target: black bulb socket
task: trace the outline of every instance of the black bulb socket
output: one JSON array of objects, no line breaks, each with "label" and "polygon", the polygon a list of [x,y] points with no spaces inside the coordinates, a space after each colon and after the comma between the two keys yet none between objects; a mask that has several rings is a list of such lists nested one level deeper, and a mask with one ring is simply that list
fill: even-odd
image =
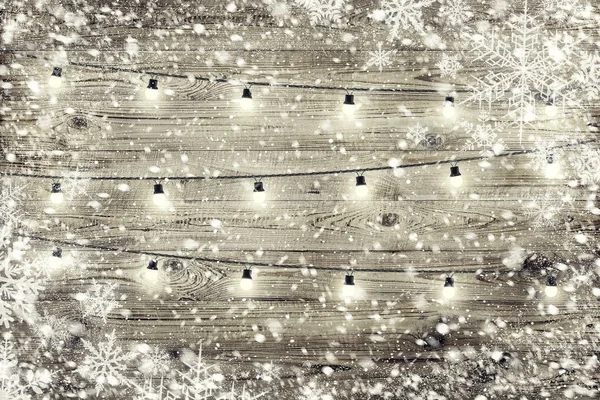
[{"label": "black bulb socket", "polygon": [[458,166],[451,166],[450,169],[450,177],[456,177],[461,176],[461,174]]},{"label": "black bulb socket", "polygon": [[446,277],[444,287],[454,287],[454,279],[451,277]]},{"label": "black bulb socket", "polygon": [[58,67],[54,67],[53,69],[52,76],[61,77],[62,77],[62,68]]},{"label": "black bulb socket", "polygon": [[546,160],[548,164],[552,164],[554,163],[554,159],[553,154],[549,154],[546,156]]},{"label": "black bulb socket", "polygon": [[51,193],[60,193],[62,192],[61,185],[60,183],[54,183],[52,184]]},{"label": "black bulb socket", "polygon": [[557,286],[556,277],[554,276],[548,276],[547,280],[547,284],[545,285],[549,286],[554,287],[552,286]]},{"label": "black bulb socket", "polygon": [[264,192],[264,187],[262,182],[260,181],[256,182],[254,182],[254,192]]},{"label": "black bulb socket", "polygon": [[354,100],[354,95],[350,94],[346,94],[345,96],[344,105],[355,105]]},{"label": "black bulb socket", "polygon": [[454,97],[450,96],[446,96],[448,97],[445,97],[445,102],[447,106],[454,105]]},{"label": "black bulb socket", "polygon": [[345,276],[345,280],[344,284],[347,285],[351,285],[349,286],[355,285],[354,281],[354,277],[355,276],[348,274]]},{"label": "black bulb socket", "polygon": [[243,270],[242,279],[248,279],[252,280],[252,278],[251,269],[245,269]]},{"label": "black bulb socket", "polygon": [[147,269],[150,270],[157,271],[158,269],[158,264],[157,260],[153,259],[152,258],[149,262]]},{"label": "black bulb socket", "polygon": [[52,255],[53,257],[62,258],[62,249],[59,247],[58,247],[53,250]]},{"label": "black bulb socket", "polygon": [[242,98],[245,99],[252,99],[252,97],[251,90],[249,88],[245,88],[243,89]]},{"label": "black bulb socket", "polygon": [[356,186],[361,186],[366,185],[366,178],[362,175],[356,177]]},{"label": "black bulb socket", "polygon": [[158,90],[158,80],[154,79],[150,79],[147,88],[150,89]]},{"label": "black bulb socket", "polygon": [[164,194],[163,184],[155,184],[154,187],[154,194]]}]

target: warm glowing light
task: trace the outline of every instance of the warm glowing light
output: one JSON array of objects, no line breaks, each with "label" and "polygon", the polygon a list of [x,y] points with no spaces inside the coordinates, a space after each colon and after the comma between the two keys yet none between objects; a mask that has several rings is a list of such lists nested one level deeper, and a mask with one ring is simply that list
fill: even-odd
[{"label": "warm glowing light", "polygon": [[449,118],[450,118],[454,117],[456,113],[456,109],[454,103],[454,98],[450,96],[447,96],[445,100],[442,112],[443,112],[444,117]]},{"label": "warm glowing light", "polygon": [[556,116],[558,112],[558,108],[557,107],[554,103],[554,101],[553,99],[549,99],[546,105],[545,110],[546,115],[551,118]]},{"label": "warm glowing light", "polygon": [[50,201],[55,204],[60,204],[64,201],[64,197],[62,191],[60,183],[53,183],[50,197]]},{"label": "warm glowing light", "polygon": [[554,161],[554,162],[546,164],[545,173],[546,178],[548,178],[552,179],[558,177],[558,176],[560,172],[560,164]]},{"label": "warm glowing light", "polygon": [[367,196],[368,192],[368,188],[366,182],[366,178],[361,175],[356,177],[356,184],[355,191],[358,198],[363,198]]},{"label": "warm glowing light", "polygon": [[458,166],[452,166],[450,169],[451,173],[450,174],[450,179],[449,179],[451,186],[457,188],[463,185],[463,179]]},{"label": "warm glowing light", "polygon": [[556,278],[553,276],[549,276],[547,280],[547,283],[545,289],[545,293],[547,297],[553,297],[557,296],[558,292],[558,286],[557,288]]},{"label": "warm glowing light", "polygon": [[166,197],[162,184],[155,184],[154,187],[153,201],[155,205],[161,208],[166,208],[169,204],[168,198]]},{"label": "warm glowing light", "polygon": [[245,88],[244,87],[242,96],[240,100],[240,107],[245,110],[249,110],[253,108],[253,101],[251,92],[249,88]]},{"label": "warm glowing light", "polygon": [[157,260],[153,259],[151,259],[148,265],[144,274],[144,275],[149,281],[154,282],[158,281],[160,273],[158,268],[158,264]]},{"label": "warm glowing light", "polygon": [[54,67],[51,77],[49,78],[48,85],[52,88],[59,88],[62,84],[62,69],[58,67]]},{"label": "warm glowing light", "polygon": [[356,291],[356,287],[354,281],[354,276],[349,274],[348,273],[345,277],[344,285],[342,289],[342,293],[343,297],[352,297],[355,295]]},{"label": "warm glowing light", "polygon": [[454,286],[454,279],[451,277],[447,277],[445,281],[444,288],[443,287],[442,293],[443,297],[447,299],[451,299],[455,297],[456,293],[456,289]]},{"label": "warm glowing light", "polygon": [[247,291],[251,289],[252,289],[253,285],[252,275],[250,269],[244,269],[242,277],[240,281],[240,285],[241,289]]},{"label": "warm glowing light", "polygon": [[346,94],[344,102],[342,106],[342,111],[344,114],[349,116],[354,114],[355,110],[356,110],[356,106],[354,102],[354,95],[350,94]]},{"label": "warm glowing light", "polygon": [[159,94],[158,87],[158,81],[155,79],[150,79],[147,87],[145,91],[145,96],[147,100],[154,100],[158,99]]},{"label": "warm glowing light", "polygon": [[60,248],[55,248],[53,251],[52,256],[49,260],[49,265],[51,269],[56,269],[61,268],[63,264],[62,255],[62,249]]},{"label": "warm glowing light", "polygon": [[253,196],[254,201],[258,203],[262,203],[265,202],[266,198],[266,192],[265,192],[263,183],[260,181],[254,183],[254,187]]}]

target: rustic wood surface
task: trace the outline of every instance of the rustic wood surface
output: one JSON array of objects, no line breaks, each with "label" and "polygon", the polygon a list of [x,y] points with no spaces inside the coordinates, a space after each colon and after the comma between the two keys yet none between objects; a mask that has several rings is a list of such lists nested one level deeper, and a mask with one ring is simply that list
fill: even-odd
[{"label": "rustic wood surface", "polygon": [[[382,393],[352,393],[357,382],[370,387],[390,384],[394,367],[404,375],[424,373],[455,349],[479,348],[506,351],[524,360],[537,351],[540,380],[526,379],[505,398],[562,399],[571,384],[597,389],[597,383],[578,383],[566,375],[553,374],[549,364],[559,338],[535,344],[520,335],[510,348],[499,348],[502,338],[524,333],[580,335],[572,350],[597,357],[599,303],[590,288],[564,291],[552,301],[544,297],[545,271],[523,268],[527,255],[538,254],[592,271],[598,251],[599,207],[594,191],[577,183],[567,160],[581,150],[569,148],[562,157],[564,179],[546,179],[526,155],[460,163],[466,185],[455,191],[448,185],[449,164],[402,169],[403,164],[442,161],[480,156],[480,149],[463,149],[469,136],[461,122],[482,124],[477,102],[463,102],[490,67],[481,60],[470,62],[470,42],[458,36],[445,40],[448,49],[428,48],[419,43],[388,43],[386,26],[367,17],[375,4],[366,0],[354,1],[343,26],[311,26],[294,7],[301,24],[273,19],[262,2],[237,2],[233,14],[222,1],[183,2],[168,0],[125,4],[90,1],[80,10],[73,4],[6,3],[3,17],[6,22],[27,15],[0,59],[2,66],[1,173],[26,175],[9,179],[26,187],[20,231],[32,237],[30,254],[45,259],[58,241],[93,247],[62,246],[70,263],[54,273],[36,305],[40,314],[61,316],[87,327],[69,346],[69,361],[82,358],[82,340],[97,340],[112,330],[126,347],[142,341],[177,355],[182,349],[203,346],[203,354],[240,382],[251,382],[256,390],[274,390],[282,398],[313,379],[336,388],[340,398],[390,398]],[[525,126],[523,137],[506,113],[507,103],[499,102],[487,111],[507,152],[533,148],[537,138],[565,143],[598,137],[588,126],[600,115],[598,104],[565,107],[556,119],[546,118],[540,101],[540,120]],[[88,181],[73,198],[56,207],[48,201],[52,179],[30,178],[32,174],[67,176],[76,169],[81,177],[134,177],[195,176],[206,180],[164,182],[173,209],[162,212],[151,203],[152,181]],[[365,173],[370,191],[366,200],[354,199],[354,173],[264,179],[268,201],[263,206],[252,203],[252,182],[263,175],[381,167],[391,163],[400,169]],[[63,66],[64,86],[53,95],[44,86],[52,67],[65,62],[186,75],[189,79],[159,77],[160,99],[154,103],[144,100],[143,92],[150,75]],[[76,296],[94,283],[115,284],[119,306],[106,319],[83,316]],[[552,226],[535,228],[525,205],[549,194],[558,199],[570,196]],[[468,29],[477,29],[477,20],[500,21],[523,9],[523,2],[514,2],[499,16],[483,3],[474,3]],[[381,71],[364,63],[379,42],[397,51],[394,63]],[[466,63],[455,79],[441,76],[437,64],[443,53],[463,57]],[[245,80],[278,84],[253,87],[254,110],[240,111],[237,102]],[[596,21],[580,26],[555,29],[589,35],[581,49],[595,50],[599,31]],[[366,89],[354,93],[361,107],[352,119],[340,116],[345,87]],[[354,269],[359,293],[351,302],[340,298],[345,269]],[[273,363],[281,368],[281,378],[270,384],[255,376],[256,363]],[[126,251],[159,252],[160,281],[150,283],[144,273],[150,256]],[[487,388],[485,379],[458,388],[454,398],[474,399]],[[254,263],[254,289],[242,293],[238,284],[244,262]],[[441,116],[443,98],[456,91],[458,114],[452,122]],[[410,126],[426,126],[431,141],[416,144],[406,137]],[[445,275],[454,273],[458,293],[451,302],[441,296]],[[64,358],[48,355],[39,362],[56,371],[66,365]],[[445,30],[437,14],[438,2],[426,7],[425,18]],[[336,86],[339,90],[285,88],[285,84]],[[440,339],[435,325],[446,322],[452,329]],[[201,81],[193,76],[230,79],[230,83]],[[33,335],[26,323],[14,336]],[[23,353],[25,360],[37,357],[33,347]],[[218,180],[221,175],[241,175],[249,178]],[[573,273],[564,270],[559,277],[568,282]],[[198,22],[205,26],[203,35],[193,31]],[[535,3],[530,12],[540,13],[544,5]],[[381,92],[378,88],[403,89],[397,93]],[[328,365],[334,372],[329,376],[323,373]],[[572,398],[589,398],[583,391]]]}]

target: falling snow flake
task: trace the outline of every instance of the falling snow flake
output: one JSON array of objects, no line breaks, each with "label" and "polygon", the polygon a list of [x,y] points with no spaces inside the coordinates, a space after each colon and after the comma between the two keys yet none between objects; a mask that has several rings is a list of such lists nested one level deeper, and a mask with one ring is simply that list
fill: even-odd
[{"label": "falling snow flake", "polygon": [[305,9],[308,13],[311,24],[316,24],[326,22],[339,23],[341,20],[345,5],[345,0],[294,0],[295,4]]},{"label": "falling snow flake", "polygon": [[412,140],[416,146],[422,143],[427,140],[428,127],[424,127],[417,123],[417,124],[408,128],[406,135],[407,139]]},{"label": "falling snow flake", "polygon": [[465,0],[446,0],[442,5],[439,10],[439,14],[441,18],[444,22],[453,26],[460,26],[462,25],[473,17],[473,13],[470,4]]},{"label": "falling snow flake", "polygon": [[502,131],[503,125],[495,121],[491,121],[489,117],[486,113],[482,113],[478,120],[477,124],[466,122],[462,123],[461,126],[464,130],[466,134],[471,135],[461,150],[463,151],[468,151],[478,149],[480,150],[480,154],[485,157],[491,157],[499,154],[507,148],[507,147],[502,139],[498,137],[498,133]]},{"label": "falling snow flake", "polygon": [[444,53],[442,56],[442,58],[436,65],[440,70],[441,77],[450,77],[455,80],[457,72],[461,70],[463,67],[458,60],[460,58],[455,55],[448,55]]},{"label": "falling snow flake", "polygon": [[393,57],[398,52],[395,50],[386,50],[388,51],[382,49],[382,42],[377,43],[377,50],[368,52],[369,58],[366,62],[367,66],[376,66],[381,73],[384,68],[391,65],[393,61]]},{"label": "falling snow flake", "polygon": [[58,349],[62,349],[70,336],[69,329],[69,321],[64,317],[52,315],[48,315],[39,318],[33,326],[37,336],[40,338],[41,346],[45,348]]},{"label": "falling snow flake", "polygon": [[69,171],[63,174],[63,176],[60,182],[61,184],[61,189],[66,199],[67,200],[71,201],[79,197],[85,197],[90,198],[87,192],[87,187],[90,181],[90,179],[82,177],[84,176],[79,169],[79,166],[75,170]]},{"label": "falling snow flake", "polygon": [[115,331],[106,335],[106,340],[99,342],[96,347],[92,342],[84,340],[85,358],[76,370],[81,376],[95,383],[95,387],[97,395],[103,390],[106,384],[113,386],[117,386],[122,385],[129,386],[133,383],[123,374],[128,368],[128,363],[136,357],[135,353],[125,351],[116,343]]},{"label": "falling snow flake", "polygon": [[564,206],[561,200],[554,198],[552,194],[548,192],[539,198],[524,202],[523,207],[524,214],[529,218],[529,223],[533,230],[537,230],[545,228],[551,228],[556,227],[564,222],[560,216],[560,214]]},{"label": "falling snow flake", "polygon": [[587,145],[580,147],[577,152],[573,152],[569,157],[569,160],[572,167],[582,185],[592,185],[600,183],[600,150]]},{"label": "falling snow flake", "polygon": [[389,33],[388,40],[391,41],[398,39],[402,39],[405,32],[413,32],[422,33],[424,30],[423,9],[433,3],[433,0],[382,0],[381,5],[381,10],[377,10],[371,15],[375,19],[383,19],[389,28]]},{"label": "falling snow flake", "polygon": [[120,304],[115,300],[115,290],[118,285],[116,284],[99,284],[94,280],[91,287],[84,293],[77,293],[76,298],[80,303],[82,309],[83,317],[85,318],[90,316],[102,318],[105,324],[107,321],[106,317],[116,308],[120,308]]}]

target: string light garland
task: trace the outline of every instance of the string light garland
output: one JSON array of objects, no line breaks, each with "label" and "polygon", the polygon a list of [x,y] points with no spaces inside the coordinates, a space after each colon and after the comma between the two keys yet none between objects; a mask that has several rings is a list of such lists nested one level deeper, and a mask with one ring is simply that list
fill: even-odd
[{"label": "string light garland", "polygon": [[[308,176],[317,176],[354,173],[361,174],[367,172],[414,168],[450,164],[454,165],[460,163],[510,157],[560,149],[566,149],[600,142],[600,137],[587,140],[581,141],[551,147],[544,149],[535,148],[508,152],[489,157],[484,155],[425,162],[403,164],[396,166],[385,166],[361,168],[352,168],[336,170],[329,170],[304,172],[284,173],[261,174],[261,179],[268,178],[282,178]],[[183,181],[206,180],[226,180],[255,179],[256,175],[221,175],[219,176],[165,176],[159,177],[139,176],[135,177],[131,176],[75,176],[69,179],[75,180],[106,181],[153,181],[162,180],[166,181],[171,180]],[[36,174],[2,171],[0,176],[46,179],[51,180],[58,181],[62,179],[63,175]]]},{"label": "string light garland", "polygon": [[558,288],[555,276],[548,276],[545,289],[545,295],[550,298],[557,296],[558,292]]},{"label": "string light garland", "polygon": [[251,269],[247,268],[243,270],[243,272],[242,277],[240,281],[240,285],[241,289],[246,291],[251,290],[253,286],[252,273]]}]

